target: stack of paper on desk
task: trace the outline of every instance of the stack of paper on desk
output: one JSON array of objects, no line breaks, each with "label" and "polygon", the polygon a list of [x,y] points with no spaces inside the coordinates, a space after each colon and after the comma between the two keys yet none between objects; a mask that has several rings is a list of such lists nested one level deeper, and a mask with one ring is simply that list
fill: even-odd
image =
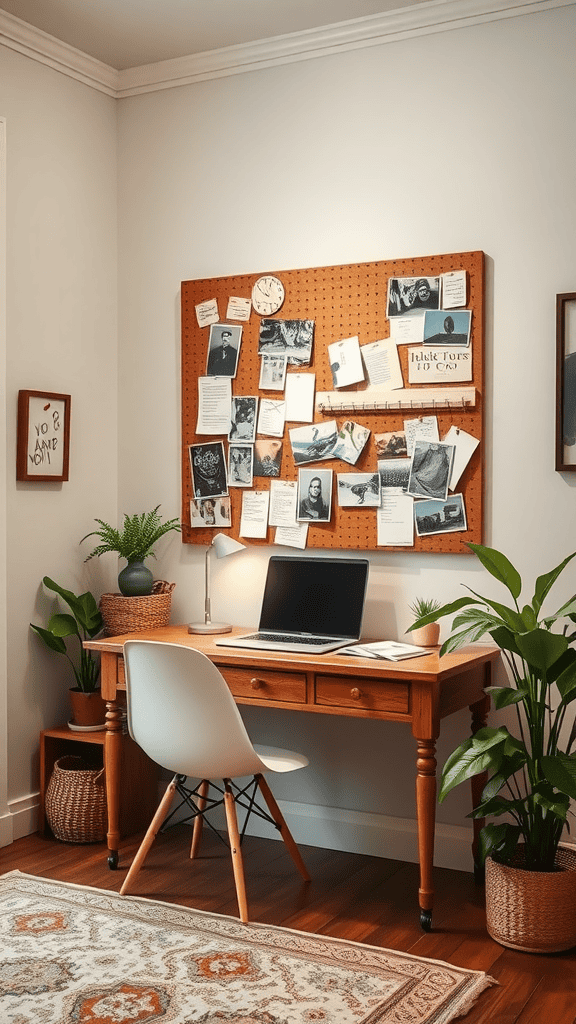
[{"label": "stack of paper on desk", "polygon": [[337,653],[393,661],[397,661],[409,658],[422,656],[430,653],[430,649],[412,645],[391,641],[381,641],[364,644],[357,644],[340,649]]}]

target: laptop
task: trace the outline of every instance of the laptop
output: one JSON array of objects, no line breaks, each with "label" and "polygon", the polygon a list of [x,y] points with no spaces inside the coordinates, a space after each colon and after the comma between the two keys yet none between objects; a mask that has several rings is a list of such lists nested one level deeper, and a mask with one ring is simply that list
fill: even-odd
[{"label": "laptop", "polygon": [[257,632],[240,636],[220,638],[215,641],[217,646],[321,654],[336,650],[360,639],[369,565],[368,559],[283,556],[270,556],[259,623]]}]

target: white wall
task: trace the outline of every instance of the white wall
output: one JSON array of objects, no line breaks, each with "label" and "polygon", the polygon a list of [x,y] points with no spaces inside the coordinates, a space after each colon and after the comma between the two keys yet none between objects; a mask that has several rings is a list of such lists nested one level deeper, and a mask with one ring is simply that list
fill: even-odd
[{"label": "white wall", "polygon": [[[117,373],[116,120],[115,101],[11,50],[1,49],[0,106],[7,123],[7,361],[6,384],[7,428],[7,607],[8,662],[8,798],[15,836],[36,827],[29,811],[38,790],[38,731],[66,720],[68,709],[67,688],[75,683],[65,661],[47,651],[29,629],[29,621],[45,623],[53,604],[42,590],[41,579],[46,573],[76,593],[93,587],[97,594],[110,587],[105,565],[84,567],[78,541],[93,525],[94,515],[117,517]],[[37,389],[71,394],[70,480],[60,484],[15,483],[17,390]]]}]

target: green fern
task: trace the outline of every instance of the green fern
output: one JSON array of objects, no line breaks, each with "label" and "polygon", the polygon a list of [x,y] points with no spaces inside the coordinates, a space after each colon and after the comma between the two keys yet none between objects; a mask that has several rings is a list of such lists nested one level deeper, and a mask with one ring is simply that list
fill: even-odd
[{"label": "green fern", "polygon": [[129,562],[142,561],[154,554],[153,547],[162,536],[172,530],[181,531],[181,524],[177,518],[163,522],[158,512],[160,505],[151,511],[130,516],[125,513],[122,530],[118,530],[100,519],[95,519],[101,528],[82,537],[81,543],[89,537],[96,536],[103,542],[97,545],[86,558],[85,561],[108,552],[116,552]]}]

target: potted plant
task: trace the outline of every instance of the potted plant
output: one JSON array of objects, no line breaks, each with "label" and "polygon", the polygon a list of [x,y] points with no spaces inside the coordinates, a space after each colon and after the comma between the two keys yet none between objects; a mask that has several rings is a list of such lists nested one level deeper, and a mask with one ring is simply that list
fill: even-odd
[{"label": "potted plant", "polygon": [[[99,689],[99,662],[95,653],[84,648],[83,641],[94,638],[102,629],[102,617],[93,594],[87,592],[78,596],[60,586],[46,575],[42,581],[45,587],[58,595],[68,606],[72,614],[58,612],[52,615],[46,627],[30,623],[31,627],[51,650],[66,657],[71,665],[77,685],[70,689],[73,719],[74,724],[81,727],[105,723],[105,704],[101,697]],[[77,656],[73,657],[67,643],[74,636],[74,646],[78,645]]]},{"label": "potted plant", "polygon": [[158,512],[159,504],[151,512],[129,515],[125,514],[122,529],[118,530],[99,518],[94,519],[101,527],[82,538],[81,543],[89,537],[96,536],[103,541],[90,552],[85,561],[108,552],[115,552],[129,563],[119,572],[118,583],[121,594],[125,596],[144,596],[152,594],[153,574],[144,562],[147,557],[154,555],[153,549],[158,540],[169,531],[181,531],[180,521],[176,518],[163,522]]},{"label": "potted plant", "polygon": [[517,570],[503,554],[487,546],[468,544],[486,570],[506,587],[514,602],[511,607],[473,592],[418,619],[413,628],[455,613],[451,635],[441,648],[441,656],[489,634],[501,650],[510,673],[510,686],[488,688],[496,709],[514,708],[519,734],[513,735],[506,725],[482,728],[453,752],[444,765],[439,798],[441,802],[456,785],[486,771],[489,779],[471,816],[480,819],[506,816],[506,821],[485,824],[480,833],[479,866],[486,866],[487,927],[490,934],[504,945],[535,952],[551,952],[570,948],[576,944],[576,850],[560,844],[571,800],[576,799],[576,722],[574,710],[576,697],[576,655],[572,625],[576,620],[576,595],[551,614],[542,615],[542,606],[558,576],[576,555],[571,553],[555,569],[538,577],[529,603],[521,604],[522,580]]},{"label": "potted plant", "polygon": [[[414,644],[426,647],[432,647],[437,645],[439,640],[440,628],[438,623],[431,621],[426,625],[416,629],[412,626]],[[437,599],[421,598],[416,598],[409,606],[415,620],[419,620],[426,616],[429,616],[441,608],[441,604]]]}]

